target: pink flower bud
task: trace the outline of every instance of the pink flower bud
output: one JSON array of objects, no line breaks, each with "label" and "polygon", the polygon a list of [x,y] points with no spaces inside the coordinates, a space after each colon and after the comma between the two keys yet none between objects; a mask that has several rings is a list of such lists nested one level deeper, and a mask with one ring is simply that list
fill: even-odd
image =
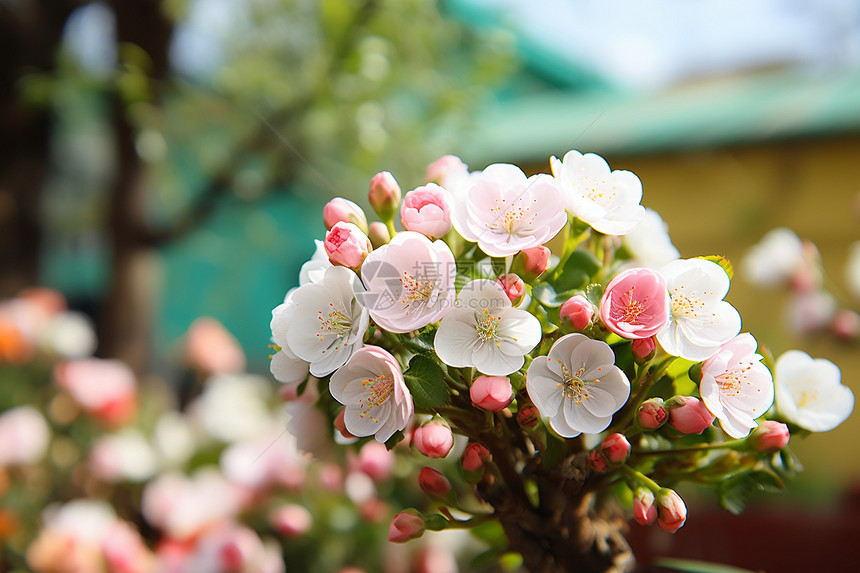
[{"label": "pink flower bud", "polygon": [[467,471],[476,471],[482,467],[485,461],[489,460],[492,457],[489,451],[484,445],[473,442],[466,447],[462,457],[462,462],[463,468]]},{"label": "pink flower bud", "polygon": [[510,380],[507,376],[491,376],[481,375],[474,380],[470,389],[470,397],[473,404],[477,407],[494,412],[498,412],[507,406],[513,398],[513,389],[511,385]]},{"label": "pink flower bud", "polygon": [[402,543],[419,537],[423,534],[425,527],[424,519],[420,516],[408,511],[403,511],[395,515],[392,520],[389,529],[388,540],[392,542]]},{"label": "pink flower bud", "polygon": [[401,198],[401,190],[396,180],[390,172],[384,171],[375,175],[371,180],[369,192],[369,202],[382,221],[391,221],[400,204]]},{"label": "pink flower bud", "polygon": [[608,463],[607,461],[600,452],[598,448],[590,450],[587,460],[587,465],[594,470],[600,472],[605,472],[608,468]]},{"label": "pink flower bud", "polygon": [[520,426],[524,428],[534,428],[540,419],[540,412],[534,405],[528,405],[521,408],[518,412],[517,417],[517,421]]},{"label": "pink flower bud", "polygon": [[440,423],[431,422],[416,429],[414,432],[412,441],[418,451],[425,456],[433,458],[443,458],[448,454],[453,446],[453,435],[451,429],[447,426]]},{"label": "pink flower bud", "polygon": [[334,421],[334,426],[337,431],[345,438],[349,439],[357,437],[352,434],[346,429],[344,417],[345,417],[345,409],[341,409]]},{"label": "pink flower bud", "polygon": [[429,495],[433,495],[443,497],[451,490],[451,485],[449,480],[439,471],[429,467],[425,467],[419,472],[418,479],[418,483],[421,490]]},{"label": "pink flower bud", "polygon": [[313,523],[313,519],[310,513],[305,507],[295,504],[285,504],[276,510],[271,518],[271,522],[275,529],[283,535],[287,537],[298,537],[309,531]]},{"label": "pink flower bud", "polygon": [[327,230],[330,230],[339,222],[351,223],[359,228],[363,233],[367,233],[368,227],[366,217],[362,209],[354,202],[341,197],[336,197],[327,203],[323,210],[324,223]]},{"label": "pink flower bud", "polygon": [[788,444],[790,437],[789,429],[786,424],[770,420],[761,423],[759,427],[752,432],[748,440],[756,451],[762,453],[772,453],[780,450]]},{"label": "pink flower bud", "polygon": [[451,214],[453,207],[453,199],[448,191],[438,185],[432,183],[407,192],[400,210],[401,218],[401,223],[406,230],[420,233],[431,238],[438,238],[444,236],[451,228]]},{"label": "pink flower bud", "polygon": [[650,430],[654,430],[664,425],[668,420],[669,415],[666,406],[661,398],[657,397],[644,401],[640,406],[637,413],[637,420],[642,428]]},{"label": "pink flower bud", "polygon": [[860,316],[856,311],[844,308],[837,311],[831,323],[831,330],[835,336],[843,340],[851,341],[860,336]]},{"label": "pink flower bud", "polygon": [[388,229],[384,223],[377,221],[370,223],[368,237],[374,249],[376,249],[388,243],[391,239]]},{"label": "pink flower bud", "polygon": [[509,273],[498,278],[496,282],[504,289],[506,295],[515,306],[520,302],[525,294],[525,284],[519,276],[513,273]]},{"label": "pink flower bud", "polygon": [[652,359],[656,352],[656,344],[653,337],[637,339],[632,340],[632,351],[634,356],[634,360],[639,363],[642,364]]},{"label": "pink flower bud", "polygon": [[687,509],[681,497],[674,491],[663,487],[658,493],[656,497],[656,502],[658,515],[657,523],[663,530],[674,533],[686,522]]},{"label": "pink flower bud", "polygon": [[658,512],[656,506],[654,505],[655,497],[652,491],[641,486],[634,491],[633,504],[633,518],[641,525],[650,525],[656,520]]},{"label": "pink flower bud", "polygon": [[669,413],[669,424],[677,430],[685,434],[700,434],[712,424],[715,418],[701,401],[693,397],[676,396],[665,403]]},{"label": "pink flower bud", "polygon": [[617,464],[625,461],[629,455],[632,446],[624,435],[620,433],[613,433],[605,438],[599,447],[600,450],[609,462]]},{"label": "pink flower bud", "polygon": [[450,173],[455,172],[468,172],[467,168],[460,158],[454,155],[445,155],[428,165],[425,175],[425,181],[429,183],[432,182],[441,184]]},{"label": "pink flower bud", "polygon": [[388,450],[385,444],[372,440],[363,445],[359,451],[358,464],[358,469],[370,477],[377,482],[386,480],[392,475],[396,461],[394,452]]},{"label": "pink flower bud", "polygon": [[583,295],[575,295],[563,303],[559,310],[560,319],[564,325],[568,325],[576,330],[582,330],[591,324],[592,318],[595,312],[595,307]]},{"label": "pink flower bud", "polygon": [[531,282],[548,269],[551,252],[549,248],[542,245],[520,251],[516,256],[514,260],[514,267],[516,272],[522,277],[525,282]]},{"label": "pink flower bud", "polygon": [[326,235],[324,247],[331,263],[353,269],[359,268],[369,253],[372,247],[368,238],[358,227],[351,223],[337,222]]}]

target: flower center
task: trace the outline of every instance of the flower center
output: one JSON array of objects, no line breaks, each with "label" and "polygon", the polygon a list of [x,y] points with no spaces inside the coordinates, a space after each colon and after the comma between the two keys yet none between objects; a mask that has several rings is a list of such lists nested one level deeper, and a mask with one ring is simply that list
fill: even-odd
[{"label": "flower center", "polygon": [[488,309],[483,309],[482,314],[476,316],[476,330],[478,338],[482,341],[492,340],[496,341],[499,339],[498,328],[501,318],[491,315]]},{"label": "flower center", "polygon": [[[529,211],[518,202],[507,205],[506,199],[497,199],[496,206],[491,208],[490,212],[497,215],[491,224],[487,225],[487,229],[507,234],[513,234],[524,231],[523,226],[528,227],[534,220],[537,215],[532,215],[530,220],[524,226],[520,223],[530,215]],[[535,199],[532,203],[536,203]]]},{"label": "flower center", "polygon": [[557,384],[557,387],[561,388],[562,394],[565,398],[575,401],[575,405],[581,405],[583,400],[589,399],[588,384],[581,377],[584,372],[584,367],[581,367],[573,374],[564,363],[558,361],[561,367],[563,379],[561,383]]},{"label": "flower center", "polygon": [[373,409],[384,403],[389,397],[393,391],[393,379],[384,375],[380,375],[374,378],[368,378],[361,381],[362,387],[368,392],[359,399],[359,406],[361,410],[359,417],[361,418],[368,417],[375,422],[380,422],[371,413]]},{"label": "flower center", "polygon": [[403,276],[400,280],[403,290],[401,303],[408,306],[411,302],[425,302],[429,300],[433,293],[436,281],[434,279],[422,278],[418,278],[404,271]]},{"label": "flower center", "polygon": [[[348,314],[345,308],[336,308],[334,303],[329,303],[328,313],[322,310],[318,311],[319,331],[315,334],[320,342],[324,342],[325,336],[334,335],[340,338],[347,334],[351,331],[353,323],[352,317]],[[339,349],[339,346],[334,349]]]},{"label": "flower center", "polygon": [[[644,314],[647,301],[647,297],[641,301],[635,298],[635,287],[632,287],[618,298],[618,304],[613,306],[613,318],[618,321],[630,324],[640,324],[639,317]],[[645,318],[649,318],[646,314]]]},{"label": "flower center", "polygon": [[679,317],[689,317],[696,318],[699,312],[703,312],[705,305],[701,299],[695,298],[690,298],[685,295],[678,293],[676,288],[671,297],[672,303],[672,311],[674,316]]}]

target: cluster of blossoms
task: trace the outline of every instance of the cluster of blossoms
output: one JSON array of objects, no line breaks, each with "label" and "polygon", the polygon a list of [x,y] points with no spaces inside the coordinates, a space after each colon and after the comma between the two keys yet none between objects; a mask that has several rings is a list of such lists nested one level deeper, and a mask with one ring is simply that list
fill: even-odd
[{"label": "cluster of blossoms", "polygon": [[[624,484],[632,497],[634,519],[674,532],[686,521],[686,505],[670,486],[684,478],[716,487],[728,508],[738,508],[737,483],[777,483],[792,471],[793,459],[786,447],[790,431],[827,431],[845,420],[853,409],[853,395],[832,363],[791,350],[774,362],[760,353],[755,337],[742,330],[740,314],[726,299],[732,276],[730,263],[719,257],[680,259],[658,214],[641,206],[642,184],[633,172],[612,170],[601,156],[570,151],[561,159],[551,158],[551,174],[526,175],[515,165],[495,164],[471,173],[459,158],[447,155],[427,167],[426,183],[404,194],[390,172],[379,173],[371,180],[369,202],[381,220],[369,223],[360,206],[343,198],[333,199],[323,211],[327,234],[301,272],[300,283],[273,312],[271,327],[276,350],[270,367],[274,376],[301,394],[310,381],[320,392],[319,406],[349,440],[369,438],[430,459],[460,456],[462,469],[425,467],[417,479],[429,497],[474,517],[458,520],[447,509],[429,516],[412,509],[397,514],[391,523],[390,540],[407,541],[427,530],[465,527],[491,519],[501,520],[506,532],[529,527],[509,506],[529,482],[539,494],[523,499],[528,511],[548,517],[542,497],[564,488],[553,468],[580,467],[563,479],[578,481],[576,492]],[[476,511],[450,483],[455,472],[484,504]],[[468,445],[457,449],[455,435]],[[404,231],[394,229],[397,215]]]},{"label": "cluster of blossoms", "polygon": [[801,239],[795,232],[787,228],[778,228],[770,231],[748,251],[741,263],[745,278],[755,286],[768,289],[783,288],[789,291],[784,320],[788,328],[796,334],[809,336],[829,331],[838,339],[849,342],[860,339],[860,315],[857,310],[860,302],[860,241],[850,244],[845,273],[848,296],[825,286],[836,281],[827,281],[818,248],[810,241]]}]

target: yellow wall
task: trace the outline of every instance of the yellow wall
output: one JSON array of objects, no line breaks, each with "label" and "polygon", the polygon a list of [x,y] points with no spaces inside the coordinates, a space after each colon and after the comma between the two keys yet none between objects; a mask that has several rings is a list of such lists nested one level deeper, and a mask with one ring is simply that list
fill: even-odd
[{"label": "yellow wall", "polygon": [[[607,157],[613,169],[630,169],[642,179],[644,190],[643,204],[658,211],[669,226],[671,236],[684,257],[712,254],[727,256],[737,267],[744,252],[772,227],[787,226],[819,246],[828,275],[845,292],[844,271],[848,245],[860,239],[860,137],[842,137],[629,157]],[[815,357],[829,358],[841,368],[844,382],[860,397],[860,342],[850,345],[836,343],[832,338],[802,339],[785,332],[782,316],[786,297],[783,291],[765,291],[753,288],[737,273],[728,298],[739,310],[744,320],[744,331],[751,331],[761,343],[767,343],[776,355],[791,348],[800,348]],[[860,455],[856,455],[855,440],[860,434],[860,411],[834,431],[792,441],[792,446],[807,467],[803,480],[850,482],[860,480]],[[848,299],[857,310],[860,301]]]}]

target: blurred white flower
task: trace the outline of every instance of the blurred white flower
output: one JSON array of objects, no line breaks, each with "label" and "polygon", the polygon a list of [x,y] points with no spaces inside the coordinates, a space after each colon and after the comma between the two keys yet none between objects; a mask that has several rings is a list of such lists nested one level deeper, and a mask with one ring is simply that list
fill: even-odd
[{"label": "blurred white flower", "polygon": [[680,253],[673,244],[669,235],[667,225],[656,211],[646,208],[643,218],[635,228],[623,237],[623,243],[630,252],[637,265],[653,269],[658,269],[672,261],[680,258]]},{"label": "blurred white flower", "polygon": [[742,273],[746,280],[755,285],[767,287],[779,286],[789,281],[797,270],[804,264],[804,246],[800,238],[791,230],[787,228],[778,228],[770,231],[755,245],[749,249],[741,262]]},{"label": "blurred white flower", "polygon": [[37,410],[30,406],[22,406],[8,410],[0,416],[0,468],[12,465],[22,465],[35,463],[44,458],[51,435],[50,429],[43,415]]},{"label": "blurred white flower", "polygon": [[822,432],[834,429],[849,417],[854,408],[854,395],[850,388],[841,384],[841,372],[835,364],[825,359],[814,359],[804,352],[797,350],[790,350],[777,359],[775,369],[776,391],[776,404],[779,414],[789,421],[811,431]]},{"label": "blurred white flower", "polygon": [[39,345],[45,350],[64,358],[85,358],[91,356],[95,351],[97,344],[94,328],[89,318],[82,313],[71,311],[65,311],[53,316],[40,330],[38,336]]},{"label": "blurred white flower", "polygon": [[273,422],[267,403],[271,396],[270,384],[264,378],[248,374],[238,375],[221,374],[208,379],[203,392],[189,407],[189,415],[208,435],[222,442],[232,442],[252,438]]},{"label": "blurred white flower", "polygon": [[791,331],[798,334],[811,334],[826,328],[830,325],[837,309],[837,302],[830,293],[822,290],[814,290],[810,291],[797,291],[792,293],[785,308],[785,322]]},{"label": "blurred white flower", "polygon": [[193,430],[190,423],[181,413],[174,411],[166,411],[156,420],[152,435],[152,442],[162,467],[173,468],[180,466],[187,462],[195,452],[196,442]]},{"label": "blurred white flower", "polygon": [[125,480],[136,482],[142,482],[153,476],[158,469],[157,458],[155,452],[143,434],[135,428],[127,428],[115,434],[100,436],[91,449],[89,463],[94,474],[101,479],[110,482]]}]

